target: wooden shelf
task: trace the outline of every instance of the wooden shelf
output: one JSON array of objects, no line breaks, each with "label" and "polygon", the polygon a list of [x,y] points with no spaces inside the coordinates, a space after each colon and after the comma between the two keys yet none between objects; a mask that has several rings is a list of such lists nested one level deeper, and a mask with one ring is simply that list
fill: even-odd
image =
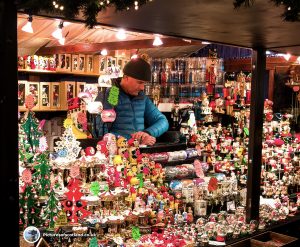
[{"label": "wooden shelf", "polygon": [[22,69],[18,69],[18,72],[30,73],[43,74],[67,74],[81,76],[89,76],[98,77],[102,74],[96,73],[79,72],[62,71],[57,71],[41,70],[36,70]]},{"label": "wooden shelf", "polygon": [[[65,112],[69,110],[56,109],[42,110],[39,109],[35,110],[31,110],[34,112],[59,112],[57,111]],[[20,112],[25,112],[28,110],[22,110],[24,109],[20,110],[18,111]]]},{"label": "wooden shelf", "polygon": [[[162,112],[171,112],[174,105],[174,103],[159,103],[158,105],[158,109]],[[179,106],[180,110],[181,108],[192,107],[193,105],[193,103],[180,103]]]},{"label": "wooden shelf", "polygon": [[285,83],[285,85],[292,88],[295,87],[299,87],[300,85],[300,83],[299,82],[295,82],[293,83]]}]

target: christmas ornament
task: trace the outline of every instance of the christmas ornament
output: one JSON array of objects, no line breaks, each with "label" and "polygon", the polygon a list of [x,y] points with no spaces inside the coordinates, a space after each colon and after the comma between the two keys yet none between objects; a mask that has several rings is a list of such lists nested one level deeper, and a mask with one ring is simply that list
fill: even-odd
[{"label": "christmas ornament", "polygon": [[118,104],[119,92],[119,88],[115,86],[112,86],[112,88],[110,90],[108,98],[108,103],[112,105],[113,106],[119,105]]},{"label": "christmas ornament", "polygon": [[65,130],[62,137],[60,137],[60,141],[57,141],[55,146],[54,149],[56,151],[57,157],[56,159],[52,161],[54,164],[61,166],[65,166],[75,161],[78,156],[81,149],[80,144],[76,139],[74,135],[71,127],[67,124],[66,126],[68,126]]}]

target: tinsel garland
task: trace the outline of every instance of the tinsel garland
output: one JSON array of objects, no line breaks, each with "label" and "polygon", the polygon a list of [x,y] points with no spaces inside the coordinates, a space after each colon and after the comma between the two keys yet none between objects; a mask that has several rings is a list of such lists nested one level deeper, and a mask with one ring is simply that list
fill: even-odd
[{"label": "tinsel garland", "polygon": [[[290,22],[300,21],[300,1],[298,0],[269,0],[269,1],[274,3],[277,6],[284,6],[284,11],[282,15],[283,19]],[[242,6],[249,7],[253,5],[255,1],[256,0],[234,0],[233,4],[235,8],[239,8]]]},{"label": "tinsel garland", "polygon": [[[31,14],[48,13],[55,14],[58,16],[62,16],[68,19],[72,19],[78,15],[81,11],[84,17],[87,28],[93,28],[97,23],[97,17],[98,13],[104,10],[108,7],[114,7],[116,11],[120,11],[129,9],[133,9],[137,6],[139,7],[152,0],[55,0],[57,1],[49,0],[42,0],[44,1],[36,0],[17,0],[17,9],[26,13]],[[63,9],[55,8],[55,2],[59,6],[63,6]],[[135,5],[137,1],[138,5]]]}]

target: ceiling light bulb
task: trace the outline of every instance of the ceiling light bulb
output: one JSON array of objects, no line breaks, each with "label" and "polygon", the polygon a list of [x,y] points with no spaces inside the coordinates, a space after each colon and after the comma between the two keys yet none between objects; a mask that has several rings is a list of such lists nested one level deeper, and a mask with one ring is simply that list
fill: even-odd
[{"label": "ceiling light bulb", "polygon": [[139,57],[138,56],[137,54],[133,54],[131,57],[131,59],[135,59]]},{"label": "ceiling light bulb", "polygon": [[205,45],[211,44],[212,43],[205,41],[200,42]]},{"label": "ceiling light bulb", "polygon": [[153,42],[153,46],[159,46],[163,44],[162,40],[159,38],[161,37],[155,36],[155,38]]},{"label": "ceiling light bulb", "polygon": [[65,38],[62,38],[58,40],[60,45],[64,45],[65,43]]},{"label": "ceiling light bulb", "polygon": [[33,33],[32,22],[32,17],[30,16],[29,15],[27,23],[23,26],[21,30],[25,32],[32,33]]},{"label": "ceiling light bulb", "polygon": [[124,29],[119,29],[119,30],[116,35],[116,36],[119,40],[123,40],[126,39],[126,34]]},{"label": "ceiling light bulb", "polygon": [[285,54],[282,56],[286,59],[285,60],[289,61],[289,60],[291,56],[291,54],[287,53],[289,54]]},{"label": "ceiling light bulb", "polygon": [[101,54],[102,56],[106,56],[108,53],[109,52],[105,49],[103,49],[102,51],[101,49]]},{"label": "ceiling light bulb", "polygon": [[62,34],[63,22],[61,22],[58,27],[52,34],[53,37],[59,40],[63,38]]}]

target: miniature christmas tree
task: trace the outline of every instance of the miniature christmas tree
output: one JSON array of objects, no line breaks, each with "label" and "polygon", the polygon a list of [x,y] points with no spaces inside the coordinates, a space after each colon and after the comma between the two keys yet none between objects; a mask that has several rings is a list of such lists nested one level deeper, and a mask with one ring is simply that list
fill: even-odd
[{"label": "miniature christmas tree", "polygon": [[39,123],[37,119],[35,117],[33,112],[29,111],[25,114],[25,115],[23,119],[22,118],[21,123],[19,126],[19,157],[20,161],[24,163],[25,166],[31,165],[35,160],[35,154],[39,152],[40,151],[39,149],[40,139],[43,135],[41,131],[39,129]]},{"label": "miniature christmas tree", "polygon": [[40,217],[40,208],[38,208],[37,203],[38,205],[37,199],[38,197],[36,191],[33,186],[28,184],[22,194],[20,194],[19,205],[20,203],[20,224],[24,226],[24,228],[31,225],[40,226],[41,226],[42,222],[41,218]]},{"label": "miniature christmas tree", "polygon": [[74,178],[69,182],[68,187],[69,191],[64,194],[68,197],[67,198],[63,203],[64,209],[66,211],[68,219],[70,219],[72,224],[73,223],[77,223],[79,218],[84,218],[88,216],[88,215],[92,213],[84,209],[87,203],[85,201],[81,200],[82,195],[84,194],[80,192],[81,187],[80,186],[80,182],[78,179]]},{"label": "miniature christmas tree", "polygon": [[56,222],[55,220],[55,226],[53,227],[57,228],[58,227],[67,225],[68,221],[67,220],[66,211],[65,213],[62,209],[59,213],[58,211]]},{"label": "miniature christmas tree", "polygon": [[36,171],[33,175],[33,176],[36,180],[36,187],[38,191],[39,196],[40,196],[44,197],[48,195],[50,188],[50,172],[49,161],[49,157],[47,153],[43,152],[38,156],[37,161],[38,165],[37,165],[33,167],[37,170]]},{"label": "miniature christmas tree", "polygon": [[70,119],[66,119],[64,123],[65,130],[62,137],[61,136],[60,141],[57,141],[56,144],[58,146],[54,147],[54,148],[56,152],[57,156],[56,160],[54,162],[59,165],[66,165],[76,160],[81,149],[80,144],[76,139],[72,131],[72,119],[70,123]]},{"label": "miniature christmas tree", "polygon": [[46,208],[45,208],[42,216],[43,220],[45,220],[49,222],[49,228],[54,228],[55,224],[55,218],[56,218],[58,213],[60,209],[59,202],[55,195],[55,192],[52,190],[51,190],[47,204]]},{"label": "miniature christmas tree", "polygon": [[96,237],[95,237],[91,239],[89,245],[89,247],[98,247],[98,241]]},{"label": "miniature christmas tree", "polygon": [[28,111],[25,115],[21,122],[19,129],[19,158],[24,167],[30,166],[35,168],[35,172],[33,175],[33,185],[36,189],[39,196],[46,197],[50,189],[50,183],[49,176],[50,178],[49,156],[46,152],[48,147],[46,139],[39,127],[39,121],[35,117],[33,111]]}]

